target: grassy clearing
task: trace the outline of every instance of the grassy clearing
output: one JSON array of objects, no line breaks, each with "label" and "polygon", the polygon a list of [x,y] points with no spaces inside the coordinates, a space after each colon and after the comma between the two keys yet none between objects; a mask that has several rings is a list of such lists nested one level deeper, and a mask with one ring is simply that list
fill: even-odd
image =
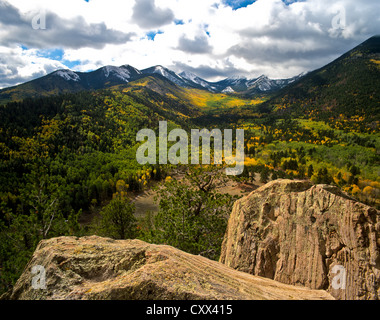
[{"label": "grassy clearing", "polygon": [[238,108],[252,105],[256,105],[264,101],[260,99],[243,99],[235,96],[223,94],[215,94],[207,91],[195,89],[190,89],[186,91],[187,99],[194,105],[204,109],[204,111],[211,111],[215,109],[223,109]]}]

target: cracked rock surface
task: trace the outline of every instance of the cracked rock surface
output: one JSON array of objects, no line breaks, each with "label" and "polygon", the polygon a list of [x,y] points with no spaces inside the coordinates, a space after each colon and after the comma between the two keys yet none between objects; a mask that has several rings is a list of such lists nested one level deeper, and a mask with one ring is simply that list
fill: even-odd
[{"label": "cracked rock surface", "polygon": [[[337,299],[380,299],[380,211],[356,201],[333,186],[323,185],[314,186],[306,181],[284,180],[276,180],[265,185],[235,203],[228,225],[222,247],[221,262],[232,268],[255,275],[266,277],[287,284],[304,286],[313,289],[325,289]],[[345,272],[339,273],[335,269],[343,265]],[[345,288],[342,287],[345,279]]]}]

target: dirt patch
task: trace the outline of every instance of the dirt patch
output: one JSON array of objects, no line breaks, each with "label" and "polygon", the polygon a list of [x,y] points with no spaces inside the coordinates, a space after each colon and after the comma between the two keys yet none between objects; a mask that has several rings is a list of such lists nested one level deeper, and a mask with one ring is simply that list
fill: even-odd
[{"label": "dirt patch", "polygon": [[[135,204],[135,216],[137,219],[141,219],[145,218],[148,212],[151,212],[154,216],[159,210],[158,202],[157,204],[154,199],[157,193],[151,187],[150,189],[137,193],[130,193],[130,197],[131,201]],[[229,178],[226,183],[222,186],[217,189],[218,193],[229,194],[235,196],[241,197],[246,196],[264,184],[258,182],[252,183],[244,183],[235,181]],[[89,226],[93,220],[100,212],[101,207],[94,209],[90,212],[83,213],[78,222],[83,226]],[[180,173],[175,173],[171,175],[173,178],[181,180],[184,176],[184,175]],[[256,181],[258,181],[260,177],[256,177]],[[157,183],[153,184],[156,185]]]},{"label": "dirt patch", "polygon": [[[158,212],[159,208],[158,204],[154,200],[157,192],[150,189],[139,194],[136,194],[133,200],[132,200],[135,204],[136,209],[135,213],[135,217],[139,219],[144,218],[149,211],[154,215]],[[259,184],[243,183],[237,182],[232,180],[228,180],[224,186],[218,188],[217,191],[224,194],[229,194],[233,196],[238,196],[239,198],[247,195],[261,186]]]},{"label": "dirt patch", "polygon": [[136,210],[135,211],[135,217],[139,219],[140,218],[144,218],[149,211],[153,214],[157,213],[159,209],[159,207],[157,203],[156,204],[154,200],[156,193],[156,192],[152,190],[148,190],[136,196],[133,200],[134,201]]},{"label": "dirt patch", "polygon": [[216,190],[220,193],[227,194],[229,194],[233,196],[237,196],[241,197],[247,195],[258,188],[259,186],[254,184],[246,183],[242,183],[229,180],[226,185]]}]

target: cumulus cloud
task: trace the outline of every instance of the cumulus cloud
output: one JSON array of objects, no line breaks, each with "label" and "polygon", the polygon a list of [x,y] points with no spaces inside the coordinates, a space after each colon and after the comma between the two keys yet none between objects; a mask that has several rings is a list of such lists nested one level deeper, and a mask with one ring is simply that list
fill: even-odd
[{"label": "cumulus cloud", "polygon": [[189,53],[200,54],[210,53],[212,51],[212,47],[209,45],[208,40],[206,36],[196,36],[195,39],[188,39],[184,34],[179,40],[179,44],[177,48],[178,49]]},{"label": "cumulus cloud", "polygon": [[180,61],[176,61],[169,67],[178,72],[185,70],[189,71],[197,75],[202,78],[223,78],[230,77],[238,75],[244,76],[248,78],[253,75],[251,73],[235,67],[233,63],[228,59],[224,59],[222,63],[217,63],[210,65],[201,64],[195,67],[192,67]]},{"label": "cumulus cloud", "polygon": [[47,58],[42,57],[38,54],[38,50],[28,50],[20,48],[11,49],[0,46],[0,88],[12,86],[21,83],[40,77],[59,69],[63,69],[67,68],[61,62]]},{"label": "cumulus cloud", "polygon": [[[116,30],[108,29],[104,22],[88,24],[82,16],[77,16],[70,19],[64,19],[59,17],[56,13],[43,11],[35,12],[24,15],[20,13],[18,9],[4,1],[0,1],[0,8],[2,13],[0,16],[0,25],[7,32],[3,32],[0,41],[0,45],[11,47],[13,45],[21,44],[29,47],[40,48],[60,47],[71,48],[91,47],[101,49],[107,44],[121,44],[130,40],[134,33],[125,33]],[[33,20],[36,27],[41,29],[33,29]],[[36,17],[39,19],[32,20]]]},{"label": "cumulus cloud", "polygon": [[171,23],[174,19],[174,15],[172,11],[167,8],[163,9],[156,6],[154,0],[137,0],[133,9],[132,21],[133,21],[139,26],[143,28],[156,28]]}]

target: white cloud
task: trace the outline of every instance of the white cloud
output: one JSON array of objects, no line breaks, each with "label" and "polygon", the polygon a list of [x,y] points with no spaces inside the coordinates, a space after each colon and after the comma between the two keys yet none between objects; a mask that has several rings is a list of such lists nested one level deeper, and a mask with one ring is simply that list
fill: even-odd
[{"label": "white cloud", "polygon": [[155,0],[140,0],[135,2],[133,9],[132,20],[134,22],[139,26],[145,29],[160,27],[164,25],[170,24],[174,19],[174,15],[171,9],[167,8],[161,8],[155,4]]},{"label": "white cloud", "polygon": [[[16,0],[8,1],[0,0],[0,5],[11,5],[16,11],[0,18],[0,43],[8,53],[2,56],[0,67],[0,87],[27,80],[38,75],[42,75],[55,67],[62,67],[64,61],[55,61],[48,58],[37,57],[32,50],[44,48],[63,48],[65,60],[82,62],[74,69],[86,71],[110,64],[114,65],[131,64],[139,69],[159,64],[175,69],[186,68],[212,80],[236,73],[257,76],[263,73],[271,77],[290,77],[304,71],[320,67],[379,31],[380,21],[376,0],[308,0],[287,5],[282,0],[259,0],[246,7],[234,10],[221,0],[92,0],[88,2],[79,0],[53,1],[49,0]],[[30,25],[32,17],[43,9],[47,12],[47,30],[33,30]],[[159,32],[152,41],[147,38],[147,32]],[[29,51],[21,50],[20,45],[28,46]],[[335,18],[344,12],[344,19]],[[150,13],[139,10],[144,7]]]},{"label": "white cloud", "polygon": [[25,50],[20,47],[16,48],[9,48],[0,46],[0,88],[14,85],[21,82],[43,76],[56,70],[67,68],[60,62],[39,56],[38,51],[34,49],[30,50]]}]

